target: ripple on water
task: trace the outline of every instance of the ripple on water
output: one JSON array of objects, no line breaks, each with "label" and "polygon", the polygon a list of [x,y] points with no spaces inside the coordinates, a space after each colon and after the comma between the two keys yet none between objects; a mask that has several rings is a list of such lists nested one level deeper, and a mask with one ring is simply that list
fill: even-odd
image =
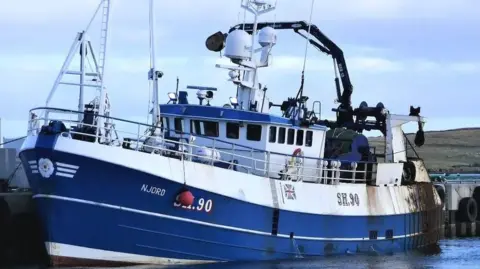
[{"label": "ripple on water", "polygon": [[[161,269],[165,268],[174,269],[265,269],[302,269],[325,268],[380,268],[393,269],[400,268],[404,269],[431,268],[439,269],[440,268],[480,268],[480,238],[467,238],[465,239],[453,239],[440,241],[439,248],[432,252],[420,252],[402,253],[390,255],[352,255],[337,257],[330,257],[310,259],[302,259],[287,261],[261,262],[249,263],[225,263],[209,264],[190,266],[138,266],[119,268],[117,269]],[[28,268],[17,268],[20,269],[35,269],[32,267]]]}]

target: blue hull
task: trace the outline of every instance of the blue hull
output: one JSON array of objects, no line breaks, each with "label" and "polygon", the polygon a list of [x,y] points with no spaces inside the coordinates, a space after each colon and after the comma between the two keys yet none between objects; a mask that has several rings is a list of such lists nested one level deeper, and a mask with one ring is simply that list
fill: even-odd
[{"label": "blue hull", "polygon": [[[146,257],[172,259],[183,261],[244,261],[286,259],[302,256],[318,256],[368,252],[389,253],[403,251],[437,243],[439,235],[441,208],[425,212],[379,216],[363,216],[317,215],[281,210],[277,214],[273,208],[250,203],[194,188],[189,188],[195,196],[196,205],[191,209],[174,206],[174,200],[182,184],[158,177],[130,168],[76,155],[53,150],[55,142],[47,142],[40,137],[35,148],[22,151],[20,155],[35,195],[35,199],[44,228],[46,242],[86,248],[96,250],[139,255]],[[44,178],[38,173],[32,173],[29,164],[41,158],[48,158],[54,162],[70,164],[79,167],[74,175],[53,173],[49,178]],[[71,257],[60,251],[49,251],[57,264],[70,265],[96,264],[97,258],[93,256]],[[117,257],[110,262],[130,262]],[[131,263],[151,263],[152,260],[146,260]],[[278,226],[275,222],[275,213],[278,217]]]}]

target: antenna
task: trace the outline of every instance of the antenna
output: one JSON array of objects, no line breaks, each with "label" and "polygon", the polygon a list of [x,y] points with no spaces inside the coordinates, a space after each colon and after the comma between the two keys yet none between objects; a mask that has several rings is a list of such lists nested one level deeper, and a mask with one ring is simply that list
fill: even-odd
[{"label": "antenna", "polygon": [[176,96],[178,99],[178,94],[179,80],[178,76],[177,75],[176,84]]}]

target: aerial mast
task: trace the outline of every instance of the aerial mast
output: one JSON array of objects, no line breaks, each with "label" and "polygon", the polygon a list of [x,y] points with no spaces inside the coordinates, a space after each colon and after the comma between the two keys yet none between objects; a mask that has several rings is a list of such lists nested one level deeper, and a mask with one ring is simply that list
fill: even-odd
[{"label": "aerial mast", "polygon": [[156,70],[155,55],[155,33],[154,0],[150,0],[149,15],[149,21],[150,43],[150,61],[149,80],[152,80],[152,96],[153,100],[152,119],[152,124],[156,129],[160,116],[160,112],[158,98],[158,78],[161,78],[163,76],[163,72]]},{"label": "aerial mast", "polygon": [[[110,13],[110,0],[101,0],[96,9],[94,14],[85,29],[77,34],[66,58],[47,98],[45,102],[45,106],[49,106],[52,98],[60,85],[78,86],[79,90],[78,111],[82,113],[84,105],[84,92],[85,88],[95,88],[97,96],[99,101],[100,99],[98,113],[104,113],[105,106],[104,91],[104,71],[108,32],[108,28]],[[100,51],[97,59],[96,57],[91,42],[87,39],[87,35],[94,20],[100,11],[102,14],[101,24]],[[80,55],[80,65],[78,70],[71,69],[71,62],[78,52]],[[79,83],[65,79],[65,75],[73,75],[79,77]],[[87,62],[89,62],[88,55],[94,63],[91,72],[87,72]],[[99,118],[98,120],[97,131],[103,124],[103,119]],[[80,113],[77,118],[79,122],[83,119]],[[47,111],[45,117],[47,123],[48,115]],[[92,80],[87,80],[87,77],[92,77]]]}]

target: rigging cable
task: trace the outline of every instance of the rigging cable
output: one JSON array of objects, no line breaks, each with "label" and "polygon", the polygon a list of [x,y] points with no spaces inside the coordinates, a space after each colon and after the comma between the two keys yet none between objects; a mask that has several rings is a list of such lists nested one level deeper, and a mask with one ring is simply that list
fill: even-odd
[{"label": "rigging cable", "polygon": [[[296,103],[297,102],[302,99],[303,95],[304,81],[304,76],[306,65],[306,61],[308,49],[309,41],[311,40],[309,36],[310,35],[311,25],[313,13],[313,9],[315,1],[316,0],[312,0],[311,5],[310,16],[309,20],[308,33],[308,37],[306,37],[306,41],[305,48],[303,66],[301,76],[301,82],[300,87],[297,93],[296,99]],[[298,114],[296,113],[301,113],[297,110],[294,110],[293,115],[294,118],[296,118]]]},{"label": "rigging cable", "polygon": [[18,141],[27,137],[28,136],[25,136],[21,137],[14,139],[8,141],[3,143],[0,143],[0,147],[1,146],[14,142]]},{"label": "rigging cable", "polygon": [[[242,30],[245,30],[246,16],[246,9],[244,9],[244,14],[243,23]],[[241,5],[243,5],[243,0],[239,0],[241,1]],[[248,1],[247,4],[248,6]]]},{"label": "rigging cable", "polygon": [[[303,65],[302,72],[301,81],[301,85],[299,90],[299,94],[297,94],[297,99],[299,95],[300,99],[303,95],[304,78],[304,74],[306,67],[306,61],[308,50],[310,38],[309,36],[306,40],[305,48]],[[310,35],[311,25],[313,13],[313,9],[315,1],[316,0],[312,0],[311,3],[311,7],[309,21],[308,31],[308,35]]]}]

